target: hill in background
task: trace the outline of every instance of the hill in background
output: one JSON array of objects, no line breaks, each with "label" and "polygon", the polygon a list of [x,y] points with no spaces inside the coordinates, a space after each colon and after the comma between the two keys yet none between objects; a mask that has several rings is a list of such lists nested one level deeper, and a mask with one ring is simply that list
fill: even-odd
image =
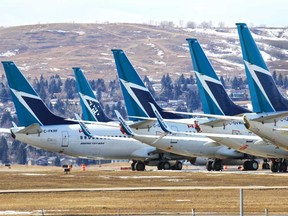
[{"label": "hill in background", "polygon": [[[63,78],[73,77],[72,67],[81,66],[89,79],[103,78],[107,80],[116,78],[116,69],[111,50],[113,48],[119,48],[124,50],[141,76],[146,75],[154,79],[159,79],[168,72],[172,77],[178,77],[178,74],[190,75],[192,67],[188,46],[185,39],[189,37],[198,38],[204,50],[217,72],[225,77],[238,75],[245,76],[241,51],[236,28],[223,28],[199,29],[178,28],[169,26],[165,27],[140,24],[79,24],[45,24],[0,28],[0,60],[10,60],[15,62],[22,70],[26,76],[38,77],[42,74],[47,77],[58,74]],[[288,71],[288,33],[286,28],[251,28],[254,37],[271,71],[277,70],[286,76]],[[5,73],[0,66],[0,74]]]}]

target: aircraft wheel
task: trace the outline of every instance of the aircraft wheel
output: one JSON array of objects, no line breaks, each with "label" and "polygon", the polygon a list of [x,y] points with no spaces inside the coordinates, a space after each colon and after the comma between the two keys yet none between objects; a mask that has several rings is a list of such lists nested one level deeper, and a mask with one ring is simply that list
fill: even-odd
[{"label": "aircraft wheel", "polygon": [[245,161],[243,164],[244,171],[245,170],[250,170],[250,161]]},{"label": "aircraft wheel", "polygon": [[157,166],[158,171],[159,170],[162,170],[163,168],[162,164],[163,166],[163,162],[159,162]]},{"label": "aircraft wheel", "polygon": [[166,162],[163,162],[162,166],[163,170],[170,170],[171,166],[171,165],[168,161],[164,161]]},{"label": "aircraft wheel", "polygon": [[254,170],[254,171],[258,170],[259,165],[257,161],[252,160],[251,162],[250,160],[250,170]]},{"label": "aircraft wheel", "polygon": [[281,162],[279,165],[279,172],[287,172],[287,166],[286,162]]},{"label": "aircraft wheel", "polygon": [[178,161],[178,163],[177,161],[175,165],[174,165],[176,170],[182,170],[183,165],[182,162]]},{"label": "aircraft wheel", "polygon": [[135,170],[140,171],[144,171],[145,169],[145,165],[142,161],[138,161],[138,163],[137,161],[134,167],[135,167]]},{"label": "aircraft wheel", "polygon": [[221,161],[214,161],[212,164],[212,166],[213,170],[217,171],[221,171],[222,169],[222,165]]},{"label": "aircraft wheel", "polygon": [[265,170],[270,169],[270,167],[269,163],[265,162],[262,164],[262,169]]},{"label": "aircraft wheel", "polygon": [[207,171],[211,171],[212,169],[212,165],[213,161],[207,161],[206,166]]},{"label": "aircraft wheel", "polygon": [[135,167],[136,161],[134,161],[131,163],[131,167],[132,171],[135,171]]},{"label": "aircraft wheel", "polygon": [[271,171],[274,172],[278,172],[279,170],[279,163],[277,162],[272,162]]}]

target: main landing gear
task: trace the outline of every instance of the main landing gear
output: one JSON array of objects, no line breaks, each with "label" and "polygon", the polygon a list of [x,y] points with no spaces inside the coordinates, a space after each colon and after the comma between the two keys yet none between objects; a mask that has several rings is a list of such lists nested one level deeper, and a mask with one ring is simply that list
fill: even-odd
[{"label": "main landing gear", "polygon": [[259,165],[257,161],[253,160],[248,160],[244,162],[243,166],[244,170],[251,170],[255,171],[258,170]]},{"label": "main landing gear", "polygon": [[144,171],[145,169],[145,165],[143,161],[133,161],[131,165],[131,169],[134,171]]},{"label": "main landing gear", "polygon": [[209,171],[219,171],[223,170],[223,168],[222,161],[220,160],[216,160],[218,159],[212,161],[208,161],[206,165],[206,169]]},{"label": "main landing gear", "polygon": [[285,159],[283,160],[279,160],[281,161],[274,160],[272,161],[271,170],[273,172],[287,172],[287,164]]},{"label": "main landing gear", "polygon": [[178,161],[175,161],[177,162],[173,165],[171,165],[169,161],[161,161],[163,162],[159,162],[157,166],[158,170],[182,170],[183,165],[182,162]]},{"label": "main landing gear", "polygon": [[[182,162],[178,161],[173,165],[168,161],[166,160],[162,161],[160,161],[157,166],[158,170],[182,170],[183,165]],[[146,166],[144,162],[139,160],[140,161],[135,161],[137,160],[133,161],[131,165],[131,169],[134,171],[144,171]]]},{"label": "main landing gear", "polygon": [[267,160],[268,159],[264,159],[263,162],[262,166],[262,170],[269,170],[270,169],[270,165]]}]

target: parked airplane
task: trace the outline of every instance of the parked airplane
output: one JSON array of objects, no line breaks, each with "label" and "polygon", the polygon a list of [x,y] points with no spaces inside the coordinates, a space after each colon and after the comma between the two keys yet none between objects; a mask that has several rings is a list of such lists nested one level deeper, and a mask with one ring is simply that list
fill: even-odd
[{"label": "parked airplane", "polygon": [[[136,139],[161,149],[178,154],[184,155],[205,157],[214,159],[212,163],[208,163],[208,170],[214,169],[215,170],[220,170],[222,166],[222,159],[239,159],[248,158],[246,154],[243,154],[235,150],[222,145],[209,138],[201,136],[195,136],[197,124],[191,124],[191,119],[186,119],[188,124],[174,123],[168,122],[169,126],[175,131],[187,131],[194,134],[193,136],[185,135],[180,136],[178,135],[161,136],[162,131],[157,122],[153,121],[145,121],[142,124],[142,130],[138,127]],[[124,96],[125,102],[127,108],[128,116],[133,119],[150,118],[155,118],[155,115],[151,107],[150,102],[154,105],[163,118],[168,119],[178,119],[186,120],[179,115],[162,109],[157,103],[135,70],[123,51],[118,49],[112,50],[116,64],[118,74],[122,91]],[[207,119],[194,119],[197,120],[207,122]],[[150,136],[145,137],[145,134],[149,134]]]},{"label": "parked airplane", "polygon": [[[152,159],[157,159],[159,154],[155,152],[156,148],[149,146],[123,135],[118,129],[113,127],[100,125],[88,125],[89,130],[95,134],[102,136],[107,138],[88,138],[83,132],[78,122],[57,116],[50,112],[50,111],[14,63],[10,61],[3,61],[4,68],[15,106],[19,121],[19,125],[10,129],[11,136],[16,139],[27,144],[53,152],[63,153],[71,156],[94,159],[131,159],[144,160],[148,158],[153,163]],[[145,168],[142,163],[138,163],[135,168],[142,171]],[[116,144],[111,135],[112,133],[119,140]],[[120,141],[121,137],[124,141]]]},{"label": "parked airplane", "polygon": [[[270,141],[274,144],[286,150],[288,149],[287,138],[287,131],[288,121],[279,120],[287,117],[288,105],[288,100],[281,95],[269,70],[264,61],[247,25],[244,23],[236,23],[237,26],[245,67],[248,82],[253,106],[258,114],[245,114],[244,119],[245,125],[249,130],[263,138]],[[280,171],[287,171],[287,162],[284,160],[274,160],[272,164],[271,170],[275,172]],[[264,110],[264,114],[260,112]]]},{"label": "parked airplane", "polygon": [[[83,119],[91,122],[95,121],[104,122],[112,122],[119,126],[119,121],[115,122],[106,115],[99,102],[96,98],[94,93],[81,69],[78,67],[73,67],[74,72],[77,86],[80,97],[80,101],[83,113]],[[182,166],[180,159],[196,160],[193,158],[189,158],[169,153],[162,150],[157,149],[153,149],[153,151],[149,152],[150,146],[146,144],[142,143],[142,148],[147,148],[148,155],[154,155],[154,158],[142,158],[140,161],[139,158],[132,159],[133,163],[131,165],[132,170],[136,170],[140,168],[145,170],[145,165],[149,164],[152,165],[157,165],[158,169],[167,168],[167,166],[161,166],[167,161],[171,161],[168,163],[173,164],[172,169],[181,170]],[[118,130],[116,134],[111,134],[109,135],[115,137],[122,136],[122,133]],[[115,144],[114,145],[117,150],[118,148],[118,142],[126,142],[120,139],[121,140],[114,140]],[[139,141],[134,140],[138,145]],[[141,164],[141,166],[138,165]]]},{"label": "parked airplane", "polygon": [[[241,113],[250,113],[251,111],[241,108],[232,101],[227,94],[223,85],[216,74],[216,73],[202,49],[197,39],[187,39],[189,45],[193,66],[202,103],[202,106],[205,113],[225,115],[233,115]],[[212,139],[222,144],[247,154],[265,158],[288,158],[288,151],[280,149],[268,141],[262,140],[260,137],[258,140],[244,139],[227,138],[209,137]],[[246,129],[242,122],[237,122],[233,121],[228,124],[226,123],[224,127],[216,127],[212,125],[213,127],[209,126],[210,122],[200,125],[202,132],[210,133],[254,135]],[[264,168],[268,168],[269,163],[263,163]],[[243,167],[251,165],[248,161]],[[254,164],[253,159],[249,162]]]}]

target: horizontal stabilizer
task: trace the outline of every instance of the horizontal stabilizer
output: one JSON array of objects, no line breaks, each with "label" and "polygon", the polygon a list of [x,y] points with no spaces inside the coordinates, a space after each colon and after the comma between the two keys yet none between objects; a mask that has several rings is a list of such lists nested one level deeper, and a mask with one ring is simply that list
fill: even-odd
[{"label": "horizontal stabilizer", "polygon": [[21,133],[29,135],[27,134],[40,134],[42,131],[42,129],[38,123],[33,123],[35,124],[32,124],[16,132],[17,134]]},{"label": "horizontal stabilizer", "polygon": [[11,133],[10,129],[6,128],[0,128],[0,133],[7,133],[11,134]]},{"label": "horizontal stabilizer", "polygon": [[225,120],[235,120],[242,121],[242,117],[240,116],[227,116],[211,114],[197,113],[186,112],[172,111],[167,111],[170,112],[178,114],[193,116],[200,117],[215,118]]},{"label": "horizontal stabilizer", "polygon": [[121,115],[116,109],[115,112],[115,113],[121,125],[121,129],[120,129],[122,133],[124,132],[126,134],[130,136],[134,136],[135,135],[133,131],[126,123],[124,119]]},{"label": "horizontal stabilizer", "polygon": [[246,116],[250,119],[248,120],[258,121],[256,122],[271,123],[276,122],[281,119],[288,117],[288,111],[285,111],[281,112],[276,112],[256,114],[254,118],[252,114],[251,115],[247,114],[244,116]]}]

